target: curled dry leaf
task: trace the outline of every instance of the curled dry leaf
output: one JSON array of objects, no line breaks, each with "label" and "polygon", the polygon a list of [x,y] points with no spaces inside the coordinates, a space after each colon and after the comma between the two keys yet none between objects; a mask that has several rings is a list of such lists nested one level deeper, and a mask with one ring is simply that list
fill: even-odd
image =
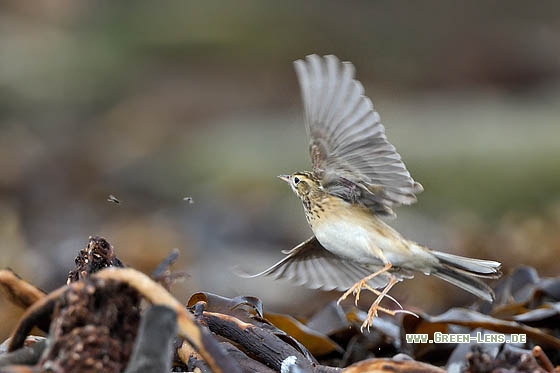
[{"label": "curled dry leaf", "polygon": [[0,272],[0,291],[9,301],[18,306],[25,309],[44,297],[46,293],[21,278],[14,272],[10,269],[2,269]]}]

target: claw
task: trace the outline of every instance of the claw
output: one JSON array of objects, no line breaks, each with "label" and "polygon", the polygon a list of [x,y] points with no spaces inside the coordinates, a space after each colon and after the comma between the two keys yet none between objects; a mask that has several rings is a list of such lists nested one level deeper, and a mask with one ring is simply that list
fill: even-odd
[{"label": "claw", "polygon": [[368,311],[367,317],[361,327],[361,331],[363,331],[363,328],[367,326],[369,332],[369,328],[372,324],[375,317],[378,317],[378,311],[386,313],[393,316],[399,311],[403,311],[402,309],[394,311],[380,306],[381,301],[387,294],[390,290],[397,282],[396,278],[393,276],[387,285],[379,295],[372,305]]},{"label": "claw", "polygon": [[[391,275],[389,282],[381,292],[368,285],[368,281],[382,273],[387,271],[393,266],[388,262],[382,269],[364,278],[356,283],[341,296],[337,301],[337,306],[350,295],[355,294],[355,304],[357,307],[362,289],[365,289],[372,292],[378,296],[368,311],[366,318],[361,326],[360,330],[363,332],[363,329],[367,327],[368,331],[372,325],[374,318],[379,316],[379,312],[382,312],[392,316],[396,315],[398,313],[404,313],[419,317],[415,313],[403,309],[402,305],[394,298],[388,294],[391,288],[397,283],[397,278]],[[388,298],[396,304],[401,309],[395,310],[390,310],[379,305],[384,298]]]},{"label": "claw", "polygon": [[411,311],[406,310],[402,309],[401,310],[397,310],[393,311],[396,315],[397,314],[401,313],[408,314],[417,318],[421,318],[417,314]]},{"label": "claw", "polygon": [[390,310],[386,308],[378,306],[374,309],[373,305],[368,312],[368,314],[366,318],[359,329],[362,333],[364,328],[368,328],[367,329],[369,333],[370,328],[373,324],[373,319],[378,316],[378,311],[382,312],[391,316],[402,313],[411,315],[419,319],[419,316],[414,312],[402,309],[400,310]]},{"label": "claw", "polygon": [[356,307],[357,305],[362,287],[365,287],[367,284],[361,280],[355,284],[340,297],[337,301],[337,305],[338,305],[350,295],[353,294],[355,295],[355,303]]}]

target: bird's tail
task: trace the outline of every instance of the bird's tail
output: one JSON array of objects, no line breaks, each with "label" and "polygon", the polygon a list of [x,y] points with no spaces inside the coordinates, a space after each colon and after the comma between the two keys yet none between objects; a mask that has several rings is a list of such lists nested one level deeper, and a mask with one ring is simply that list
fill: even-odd
[{"label": "bird's tail", "polygon": [[431,252],[439,261],[439,265],[430,273],[481,298],[491,302],[494,300],[494,293],[492,289],[478,278],[487,278],[492,279],[501,277],[501,263],[495,261],[474,259],[431,250]]}]

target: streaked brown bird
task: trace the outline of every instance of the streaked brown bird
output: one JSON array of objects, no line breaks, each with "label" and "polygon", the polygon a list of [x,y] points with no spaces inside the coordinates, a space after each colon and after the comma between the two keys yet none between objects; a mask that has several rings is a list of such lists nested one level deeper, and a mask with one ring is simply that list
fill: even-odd
[{"label": "streaked brown bird", "polygon": [[478,278],[499,278],[501,264],[495,261],[474,259],[432,250],[405,238],[380,218],[394,216],[393,208],[402,204],[412,204],[423,189],[410,175],[395,148],[386,138],[384,127],[369,98],[365,97],[362,84],[354,78],[354,66],[349,62],[341,62],[334,56],[309,55],[305,60],[298,60],[294,62],[304,102],[306,128],[310,141],[309,149],[312,163],[312,172],[300,172],[280,176],[302,201],[306,218],[315,235],[286,253],[285,257],[273,266],[254,276],[270,276],[274,278],[288,278],[312,288],[347,291],[339,298],[339,303],[353,293],[357,304],[361,290],[366,289],[378,294],[361,328],[369,327],[379,311],[393,315],[398,312],[409,312],[401,309],[391,310],[380,306],[381,301],[388,293],[393,286],[404,279],[411,279],[415,272],[436,276],[485,300],[491,301],[495,298],[492,289]]}]

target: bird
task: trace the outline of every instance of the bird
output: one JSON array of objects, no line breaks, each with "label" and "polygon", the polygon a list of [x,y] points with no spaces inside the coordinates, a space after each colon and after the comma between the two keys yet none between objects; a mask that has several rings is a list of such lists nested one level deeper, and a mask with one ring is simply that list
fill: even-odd
[{"label": "bird", "polygon": [[[353,293],[357,305],[362,289],[378,295],[370,307],[361,328],[370,327],[380,312],[392,315],[402,312],[416,314],[405,309],[388,293],[394,285],[404,280],[413,278],[417,272],[438,277],[489,302],[494,300],[492,288],[478,278],[493,279],[501,276],[501,262],[469,258],[434,250],[406,238],[386,223],[387,218],[395,217],[394,208],[400,205],[409,205],[417,201],[416,195],[423,191],[422,185],[413,179],[395,148],[387,139],[384,127],[370,99],[365,95],[363,86],[355,77],[355,68],[351,62],[341,62],[335,55],[319,56],[314,54],[294,62],[295,69],[302,95],[312,170],[277,176],[289,185],[303,205],[306,219],[314,235],[291,250],[284,251],[285,257],[267,269],[250,277],[268,276],[277,279],[287,279],[314,289],[345,291],[338,301],[338,305]],[[399,306],[395,311],[380,305],[384,297],[392,300]]]}]

